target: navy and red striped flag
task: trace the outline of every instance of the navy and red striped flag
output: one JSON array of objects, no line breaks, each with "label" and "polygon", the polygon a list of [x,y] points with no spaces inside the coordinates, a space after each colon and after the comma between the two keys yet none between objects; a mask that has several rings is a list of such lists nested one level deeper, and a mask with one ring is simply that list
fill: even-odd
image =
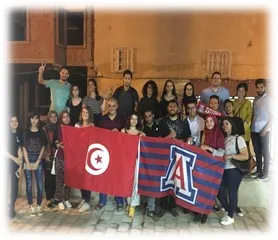
[{"label": "navy and red striped flag", "polygon": [[222,157],[214,157],[207,152],[199,148],[187,144],[179,140],[147,137],[142,137],[140,143],[140,160],[138,186],[138,193],[142,195],[156,197],[161,197],[169,195],[173,195],[178,205],[199,213],[207,214],[211,212],[216,198],[223,174],[225,163]]}]

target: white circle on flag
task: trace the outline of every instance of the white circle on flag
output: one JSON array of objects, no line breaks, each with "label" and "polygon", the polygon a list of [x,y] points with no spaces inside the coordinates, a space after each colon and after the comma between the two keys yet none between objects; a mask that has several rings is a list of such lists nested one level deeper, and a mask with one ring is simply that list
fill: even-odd
[{"label": "white circle on flag", "polygon": [[110,156],[108,151],[106,147],[101,144],[95,143],[89,146],[87,151],[86,162],[85,167],[86,171],[92,175],[99,175],[103,173],[107,170],[110,160]]}]

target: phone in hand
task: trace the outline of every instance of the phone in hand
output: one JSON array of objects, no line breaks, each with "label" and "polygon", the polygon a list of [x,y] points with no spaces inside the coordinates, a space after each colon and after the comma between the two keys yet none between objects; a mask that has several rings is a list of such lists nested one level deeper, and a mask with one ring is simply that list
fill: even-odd
[{"label": "phone in hand", "polygon": [[16,170],[15,174],[18,179],[20,177],[20,173],[17,171]]}]

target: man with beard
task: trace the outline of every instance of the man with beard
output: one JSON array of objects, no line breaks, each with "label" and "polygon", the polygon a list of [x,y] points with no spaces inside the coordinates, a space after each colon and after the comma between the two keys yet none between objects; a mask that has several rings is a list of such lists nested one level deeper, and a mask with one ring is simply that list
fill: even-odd
[{"label": "man with beard", "polygon": [[[187,119],[183,120],[179,117],[178,112],[178,103],[174,100],[170,100],[167,107],[168,115],[164,118],[162,119],[160,124],[161,132],[161,136],[167,138],[172,138],[181,140],[186,142],[187,141],[192,141],[190,128]],[[178,214],[176,210],[176,205],[174,197],[169,195],[161,199],[161,206],[164,210],[168,210],[174,217],[178,216]]]},{"label": "man with beard", "polygon": [[[108,129],[114,131],[120,131],[125,125],[125,123],[121,115],[117,113],[118,106],[116,98],[112,98],[108,100],[108,113],[100,117],[96,123],[96,126],[101,128]],[[101,193],[99,195],[99,202],[94,209],[99,210],[101,209],[105,206],[107,202],[107,194]],[[117,206],[117,211],[122,211],[123,209],[123,197],[116,196],[115,199]]]},{"label": "man with beard", "polygon": [[43,77],[43,73],[45,69],[46,63],[42,63],[40,67],[39,68],[38,83],[44,85],[46,86],[44,87],[50,88],[51,96],[51,105],[49,111],[56,111],[58,115],[64,110],[67,110],[66,104],[70,94],[71,85],[68,81],[69,75],[70,77],[69,72],[67,68],[66,67],[62,67],[59,72],[60,78],[59,80],[54,79],[48,80],[44,80]]},{"label": "man with beard", "polygon": [[125,70],[123,73],[123,86],[117,88],[113,95],[113,97],[117,100],[119,108],[118,109],[118,113],[122,115],[123,116],[126,121],[129,115],[130,116],[133,112],[137,112],[138,110],[138,105],[139,99],[137,91],[132,86],[131,88],[132,72],[129,70]]},{"label": "man with beard", "polygon": [[[250,175],[258,180],[264,180],[268,179],[269,163],[270,157],[269,144],[271,120],[270,98],[266,92],[266,79],[258,79],[255,81],[256,91],[258,96],[255,99],[253,105],[253,111],[251,127],[251,136],[255,154],[256,158],[257,167],[257,171]],[[263,156],[264,161],[261,160]]]},{"label": "man with beard", "polygon": [[220,72],[214,72],[212,75],[212,77],[211,86],[201,91],[200,98],[200,100],[206,104],[209,104],[209,99],[211,95],[217,95],[219,98],[219,111],[222,112],[223,112],[223,102],[227,99],[229,99],[230,95],[229,90],[221,85],[221,76]]}]

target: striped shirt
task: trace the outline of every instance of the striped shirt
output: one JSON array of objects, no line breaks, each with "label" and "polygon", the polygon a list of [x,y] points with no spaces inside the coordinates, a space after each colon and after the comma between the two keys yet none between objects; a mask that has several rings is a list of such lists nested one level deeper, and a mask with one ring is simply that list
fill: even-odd
[{"label": "striped shirt", "polygon": [[88,96],[84,97],[82,104],[86,105],[91,108],[93,114],[95,115],[101,113],[101,106],[104,100],[103,97],[99,96],[100,98],[100,100],[96,100],[96,98],[92,98]]}]

